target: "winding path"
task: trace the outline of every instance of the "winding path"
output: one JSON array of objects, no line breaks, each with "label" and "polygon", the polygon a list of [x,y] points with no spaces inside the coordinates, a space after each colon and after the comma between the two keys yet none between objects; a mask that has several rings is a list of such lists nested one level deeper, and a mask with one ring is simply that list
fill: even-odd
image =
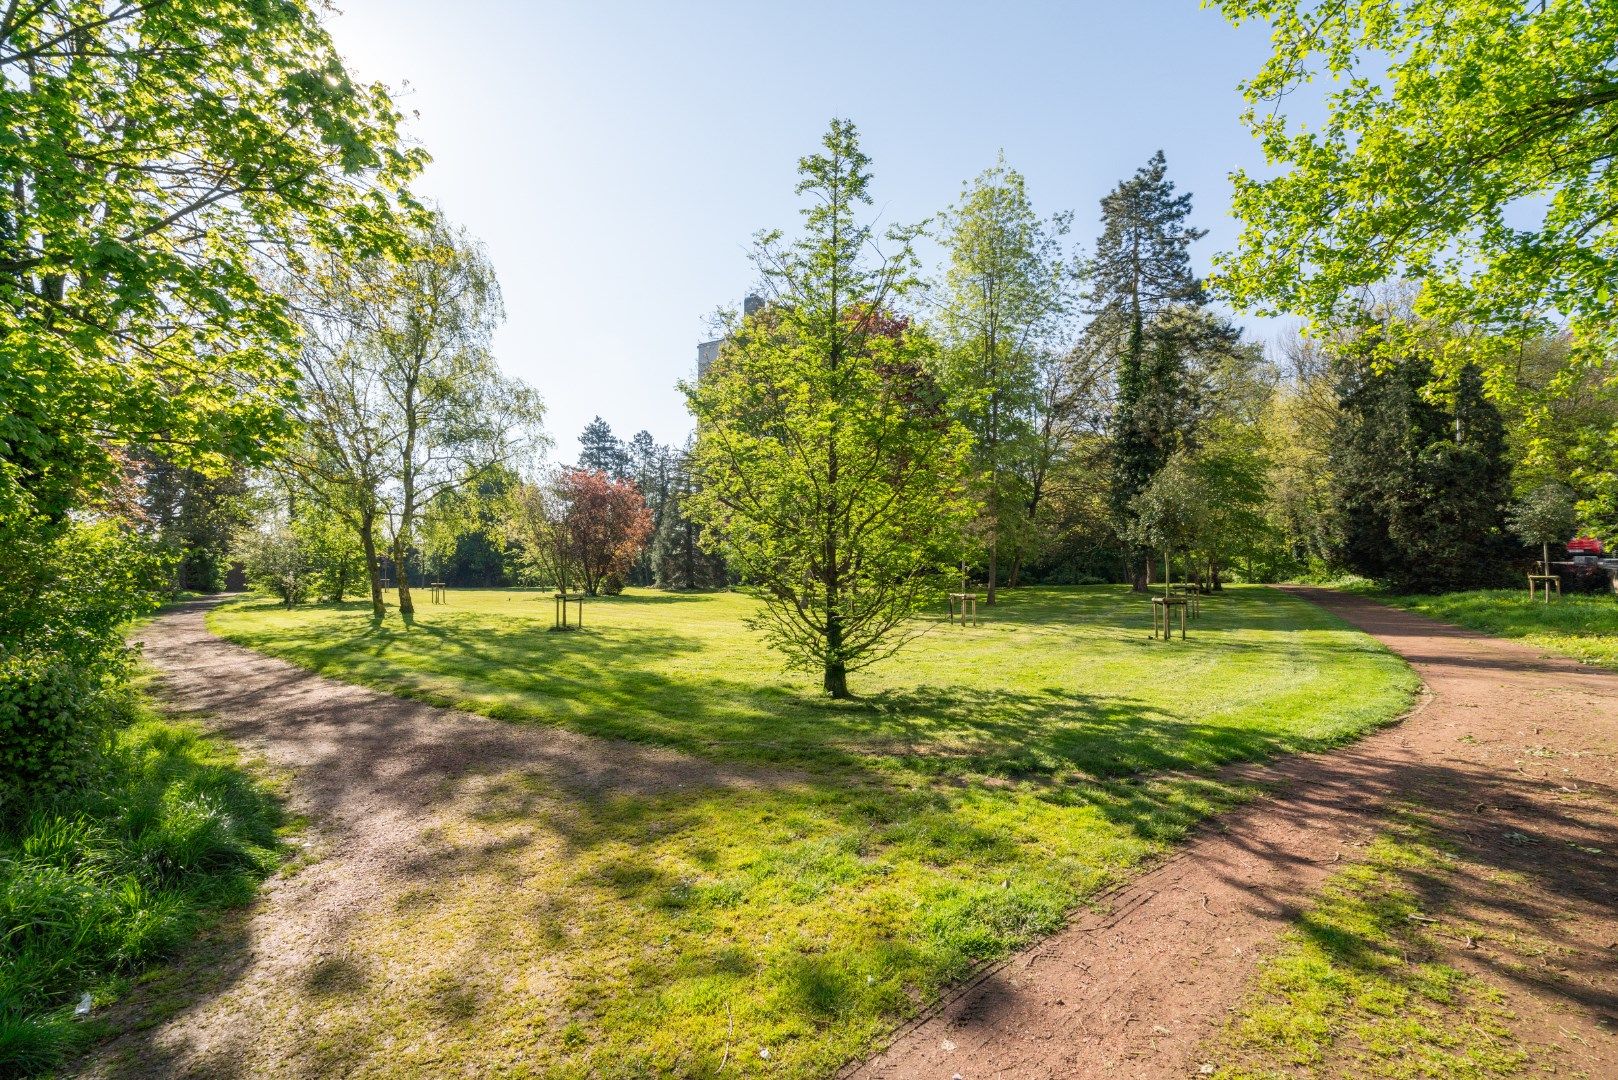
[{"label": "winding path", "polygon": [[[1489,860],[1531,881],[1514,917],[1552,920],[1567,948],[1559,981],[1498,973],[1524,1022],[1583,1040],[1575,1064],[1592,1075],[1618,1075],[1618,898],[1618,676],[1348,596],[1301,588],[1295,591],[1374,635],[1414,664],[1429,689],[1424,703],[1402,723],[1331,754],[1294,757],[1243,772],[1276,792],[1200,832],[1172,858],[1096,902],[1055,936],[997,966],[898,1034],[885,1052],[844,1072],[858,1077],[988,1077],[1183,1076],[1196,1074],[1202,1047],[1243,993],[1254,967],[1332,869],[1372,833],[1389,801],[1415,795],[1430,805],[1464,809],[1497,834],[1528,836],[1538,848],[1484,847]],[[768,786],[792,778],[544,727],[504,724],[339,683],[219,640],[205,629],[206,601],[164,613],[140,634],[164,697],[178,708],[208,714],[212,728],[293,775],[292,800],[311,819],[319,858],[295,875],[274,879],[261,901],[204,940],[174,976],[167,1007],[162,987],[135,994],[116,1020],[131,1028],[85,1064],[88,1076],[273,1076],[297,1019],[277,1012],[277,989],[303,976],[358,918],[418,870],[430,833],[488,774],[519,767],[580,795],[604,790],[653,792],[683,785]]]},{"label": "winding path", "polygon": [[[1592,1076],[1618,1076],[1618,717],[1618,676],[1329,589],[1289,589],[1366,631],[1411,663],[1427,687],[1424,701],[1402,723],[1327,755],[1302,755],[1243,772],[1276,789],[1275,796],[1219,819],[1164,863],[1105,898],[1059,933],[986,972],[935,1011],[900,1032],[887,1051],[844,1073],[859,1078],[1185,1077],[1198,1074],[1203,1049],[1244,995],[1256,962],[1305,906],[1331,870],[1374,833],[1389,802],[1407,798],[1478,821],[1475,849],[1492,866],[1526,876],[1532,886],[1514,900],[1513,921],[1557,926],[1561,978],[1528,978],[1490,964],[1488,955],[1461,959],[1504,990],[1528,1037],[1570,1047],[1570,1064]],[[1524,837],[1522,843],[1492,843],[1499,836]]]}]

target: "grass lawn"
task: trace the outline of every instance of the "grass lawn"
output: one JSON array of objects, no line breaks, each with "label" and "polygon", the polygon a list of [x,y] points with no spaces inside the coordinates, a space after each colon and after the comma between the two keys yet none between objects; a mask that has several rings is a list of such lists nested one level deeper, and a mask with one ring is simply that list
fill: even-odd
[{"label": "grass lawn", "polygon": [[501,718],[669,746],[706,758],[761,767],[770,782],[667,792],[654,797],[578,796],[527,774],[494,777],[440,831],[446,869],[361,919],[345,946],[363,967],[386,971],[386,998],[313,984],[288,991],[320,998],[288,1006],[321,1014],[324,1034],[308,1046],[309,1066],[399,1076],[504,1064],[516,1075],[829,1074],[976,965],[1058,927],[1068,910],[1168,847],[1197,821],[1248,794],[1208,771],[1219,764],[1339,743],[1399,715],[1417,684],[1401,660],[1314,607],[1264,588],[1236,588],[1206,604],[1188,642],[1152,642],[1146,602],[1118,587],[1017,590],[973,630],[940,624],[901,654],[853,677],[860,701],[836,704],[813,693],[815,679],[785,672],[742,622],[757,602],[741,594],[667,595],[640,591],[587,604],[584,632],[552,634],[550,596],[520,591],[452,591],[447,606],[424,605],[408,630],[394,614],[376,627],[365,604],[283,610],[269,600],[229,604],[209,617],[221,635],[334,676]]},{"label": "grass lawn", "polygon": [[1394,595],[1372,589],[1363,590],[1368,596],[1439,620],[1502,637],[1511,638],[1588,663],[1618,670],[1618,599],[1609,594],[1553,596],[1548,605],[1541,600],[1530,601],[1525,588],[1512,590],[1482,590],[1433,595]]}]

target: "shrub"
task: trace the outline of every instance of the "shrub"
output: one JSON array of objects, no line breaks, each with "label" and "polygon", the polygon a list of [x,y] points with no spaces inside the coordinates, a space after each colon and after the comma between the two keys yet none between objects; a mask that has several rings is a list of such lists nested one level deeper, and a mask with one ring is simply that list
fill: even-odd
[{"label": "shrub", "polygon": [[615,572],[607,575],[602,579],[601,592],[605,595],[612,596],[621,595],[625,586],[625,581],[622,575]]},{"label": "shrub", "polygon": [[1554,566],[1554,571],[1559,577],[1562,591],[1566,593],[1610,593],[1614,591],[1614,572],[1596,563],[1582,564],[1577,563]]},{"label": "shrub", "polygon": [[111,654],[89,668],[67,657],[31,651],[14,651],[0,644],[0,814],[30,791],[45,787],[58,787],[74,777],[101,737],[106,708],[105,691],[121,670],[120,658]]},{"label": "shrub", "polygon": [[90,753],[101,737],[110,694],[127,675],[127,649],[122,635],[129,620],[155,606],[169,576],[161,554],[116,525],[71,523],[62,527],[11,530],[0,536],[15,571],[0,594],[0,821],[7,817],[24,795],[69,783],[89,761]]},{"label": "shrub", "polygon": [[117,981],[186,940],[214,911],[246,900],[277,859],[279,810],[271,795],[238,767],[229,751],[204,736],[197,727],[156,718],[126,693],[114,702],[111,735],[95,771],[73,785],[36,796],[0,832],[0,1076],[46,1070],[81,1041],[87,1029],[73,1019],[73,1007],[84,992],[103,1000],[115,993]]}]

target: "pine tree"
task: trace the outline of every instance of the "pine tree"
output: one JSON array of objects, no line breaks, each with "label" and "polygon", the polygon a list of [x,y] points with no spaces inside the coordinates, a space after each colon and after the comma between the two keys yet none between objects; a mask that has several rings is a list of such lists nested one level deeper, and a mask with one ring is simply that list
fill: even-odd
[{"label": "pine tree", "polygon": [[630,480],[630,452],[623,442],[615,436],[609,424],[598,415],[583,429],[579,437],[581,449],[577,465],[582,469],[602,472],[614,480]]},{"label": "pine tree", "polygon": [[[1122,182],[1101,201],[1103,229],[1093,256],[1085,262],[1087,310],[1093,320],[1088,332],[1095,346],[1110,354],[1115,364],[1117,385],[1113,416],[1114,475],[1110,502],[1121,532],[1126,531],[1134,499],[1167,460],[1172,448],[1153,424],[1147,399],[1161,389],[1162,372],[1146,370],[1150,325],[1164,310],[1177,305],[1199,306],[1206,301],[1201,284],[1190,268],[1189,246],[1206,234],[1186,224],[1191,211],[1191,194],[1175,195],[1173,183],[1166,178],[1166,159],[1160,150],[1131,178]],[[1171,358],[1160,352],[1155,365],[1160,368]],[[1145,585],[1144,563],[1136,584]]]}]

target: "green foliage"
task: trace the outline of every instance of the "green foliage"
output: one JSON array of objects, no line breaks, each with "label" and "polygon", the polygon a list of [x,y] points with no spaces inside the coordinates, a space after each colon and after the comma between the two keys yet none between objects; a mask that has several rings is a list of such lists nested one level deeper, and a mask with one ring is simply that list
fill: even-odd
[{"label": "green foliage", "polygon": [[54,788],[75,778],[96,741],[107,716],[108,696],[126,673],[126,652],[122,635],[128,620],[156,606],[167,577],[165,562],[158,552],[112,523],[68,523],[61,531],[50,530],[20,551],[14,548],[16,574],[0,593],[0,816],[29,790]]},{"label": "green foliage", "polygon": [[173,949],[224,906],[243,903],[277,859],[279,810],[267,791],[242,772],[232,754],[194,727],[155,717],[124,690],[117,703],[110,741],[92,773],[55,794],[34,796],[0,820],[0,1075],[31,1074],[47,1070],[95,1029],[73,1019],[72,1009],[83,992],[104,1005],[139,968]]},{"label": "green foliage", "polygon": [[950,253],[943,283],[941,378],[955,410],[972,436],[972,494],[980,509],[977,528],[988,569],[988,603],[996,602],[1001,549],[1016,550],[1025,543],[1031,504],[1030,479],[1042,448],[1037,428],[1042,357],[1052,349],[1070,302],[1068,287],[1071,274],[1061,246],[1071,215],[1060,215],[1047,222],[1036,218],[1021,175],[1002,159],[964,186],[958,203],[941,214],[940,238]]},{"label": "green foliage", "polygon": [[1484,398],[1477,370],[1468,368],[1445,401],[1429,390],[1433,377],[1432,363],[1419,351],[1391,365],[1346,362],[1331,458],[1340,565],[1404,591],[1430,592],[1503,583],[1512,546],[1505,530],[1505,510],[1509,500],[1509,467],[1504,458],[1504,431],[1498,411]]},{"label": "green foliage", "polygon": [[248,530],[239,537],[237,549],[244,564],[248,583],[279,598],[285,607],[290,608],[306,599],[314,576],[314,569],[309,548],[293,527],[285,524],[275,524],[268,527]]},{"label": "green foliage", "polygon": [[1508,515],[1512,531],[1524,541],[1531,544],[1561,543],[1573,538],[1578,522],[1572,491],[1565,485],[1552,481],[1541,485],[1513,504]]},{"label": "green foliage", "polygon": [[295,336],[281,300],[262,285],[262,260],[272,254],[296,260],[304,243],[347,252],[384,247],[397,233],[391,203],[425,158],[399,145],[396,113],[384,90],[352,83],[309,4],[194,0],[111,8],[65,0],[10,7],[0,23],[0,110],[9,118],[0,176],[7,200],[0,219],[0,396],[8,404],[0,421],[0,522],[33,512],[54,521],[117,474],[117,450],[159,433],[178,464],[210,466],[259,453],[265,434],[281,428],[288,386],[285,363]]},{"label": "green foliage", "polygon": [[693,467],[704,485],[688,506],[747,581],[761,585],[768,601],[757,623],[791,666],[821,672],[825,691],[835,697],[848,696],[846,674],[896,649],[910,636],[905,620],[940,589],[963,521],[959,487],[969,437],[947,414],[945,397],[932,376],[935,343],[896,311],[915,286],[914,228],[889,229],[892,253],[873,263],[873,230],[856,219],[857,206],[870,202],[868,163],[851,122],[835,120],[823,141],[824,151],[800,160],[798,193],[808,195],[802,236],[789,244],[770,232],[757,238],[756,265],[778,291],[774,303],[736,326],[716,362],[696,385],[684,388],[699,427]]},{"label": "green foliage", "polygon": [[[1272,26],[1273,55],[1242,89],[1251,107],[1244,117],[1278,175],[1262,180],[1237,172],[1233,209],[1245,225],[1238,251],[1222,260],[1219,281],[1238,303],[1309,315],[1327,324],[1355,317],[1361,288],[1394,279],[1424,281],[1418,313],[1442,324],[1489,328],[1507,334],[1497,355],[1502,364],[1517,357],[1513,343],[1566,317],[1578,349],[1603,354],[1617,341],[1612,296],[1618,289],[1618,219],[1614,219],[1614,56],[1618,54],[1618,15],[1610,4],[1557,0],[1535,5],[1506,0],[1418,0],[1397,4],[1318,4],[1303,0],[1214,0],[1232,21],[1263,20]],[[1279,109],[1286,98],[1322,76],[1330,77],[1325,124],[1294,125]]]},{"label": "green foliage", "polygon": [[1191,194],[1176,195],[1166,175],[1166,160],[1160,150],[1129,179],[1122,182],[1102,200],[1103,231],[1094,254],[1084,265],[1087,307],[1094,320],[1087,331],[1092,347],[1111,356],[1117,377],[1112,419],[1112,508],[1120,529],[1127,525],[1130,504],[1167,460],[1181,435],[1180,410],[1187,341],[1174,325],[1148,341],[1148,330],[1161,314],[1180,305],[1194,308],[1203,302],[1203,289],[1190,268],[1189,249],[1204,233],[1186,225],[1191,209]]}]

